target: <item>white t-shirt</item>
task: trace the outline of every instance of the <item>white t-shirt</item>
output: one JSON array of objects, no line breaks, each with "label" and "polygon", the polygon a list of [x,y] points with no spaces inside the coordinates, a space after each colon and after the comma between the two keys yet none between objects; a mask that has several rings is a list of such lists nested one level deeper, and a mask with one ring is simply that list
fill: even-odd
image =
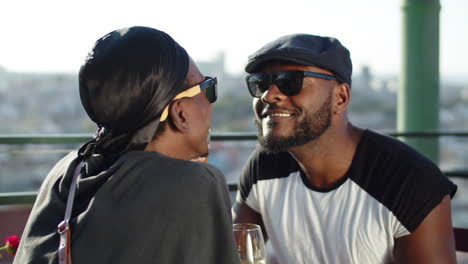
[{"label": "white t-shirt", "polygon": [[365,131],[358,147],[351,166],[343,179],[330,188],[322,189],[313,186],[289,153],[268,154],[258,150],[253,154],[242,175],[237,199],[244,202],[254,210],[261,214],[265,227],[276,257],[281,264],[344,263],[374,264],[391,262],[393,258],[394,239],[412,233],[426,216],[441,200],[447,194],[454,195],[456,187],[434,164],[407,146],[396,140],[370,131]]}]

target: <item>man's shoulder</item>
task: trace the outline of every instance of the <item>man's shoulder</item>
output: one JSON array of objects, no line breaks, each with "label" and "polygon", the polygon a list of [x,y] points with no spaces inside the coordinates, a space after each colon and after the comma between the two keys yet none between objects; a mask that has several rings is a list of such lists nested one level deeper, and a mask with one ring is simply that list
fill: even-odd
[{"label": "man's shoulder", "polygon": [[381,134],[371,130],[366,130],[363,135],[358,147],[358,151],[357,155],[363,156],[368,162],[376,161],[374,165],[385,164],[387,169],[392,169],[387,165],[395,165],[400,168],[404,167],[413,170],[422,171],[440,173],[439,169],[435,163],[412,147],[396,138],[386,135]]},{"label": "man's shoulder", "polygon": [[388,188],[390,183],[396,183],[395,187],[399,188],[403,182],[411,181],[413,185],[422,187],[432,183],[449,181],[446,177],[435,163],[408,145],[390,136],[380,134],[366,129],[358,146],[348,176],[361,185],[370,185],[374,187],[382,186]]},{"label": "man's shoulder", "polygon": [[349,172],[350,178],[364,190],[390,210],[405,226],[411,232],[415,229],[428,213],[441,201],[442,197],[448,194],[453,196],[457,187],[447,178],[433,162],[406,144],[394,138],[376,133],[368,130],[363,135]]}]

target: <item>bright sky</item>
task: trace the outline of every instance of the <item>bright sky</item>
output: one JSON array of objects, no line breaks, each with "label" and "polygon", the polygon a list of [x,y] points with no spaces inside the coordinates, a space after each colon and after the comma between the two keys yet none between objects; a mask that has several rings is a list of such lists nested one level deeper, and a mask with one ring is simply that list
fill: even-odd
[{"label": "bright sky", "polygon": [[[280,36],[295,33],[309,33],[337,37],[350,51],[356,71],[364,64],[370,65],[373,72],[379,74],[398,73],[400,68],[401,34],[401,0],[285,0],[281,1],[265,0],[240,0],[234,1],[212,0],[183,1],[171,0],[125,0],[77,0],[73,1],[53,0],[0,0],[0,13],[1,34],[0,43],[0,65],[10,71],[59,72],[76,72],[91,47],[98,38],[115,29],[135,25],[150,26],[167,32],[183,46],[195,60],[208,60],[215,57],[221,51],[225,52],[228,72],[242,73],[248,55],[268,42]],[[452,76],[468,80],[468,20],[465,15],[468,11],[468,0],[440,0],[442,7],[440,15],[440,69],[443,77]]]}]

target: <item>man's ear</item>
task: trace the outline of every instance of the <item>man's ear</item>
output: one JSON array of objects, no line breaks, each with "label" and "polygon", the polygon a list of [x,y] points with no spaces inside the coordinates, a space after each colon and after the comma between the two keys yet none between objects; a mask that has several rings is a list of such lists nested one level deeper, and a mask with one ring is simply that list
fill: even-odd
[{"label": "man's ear", "polygon": [[185,132],[189,130],[187,111],[186,105],[184,104],[184,100],[174,100],[169,107],[170,124],[174,129],[179,131],[181,132]]},{"label": "man's ear", "polygon": [[335,114],[339,114],[344,112],[347,110],[350,100],[351,94],[349,85],[346,83],[343,83],[336,85],[334,91],[334,95],[335,101],[333,105],[333,111]]}]

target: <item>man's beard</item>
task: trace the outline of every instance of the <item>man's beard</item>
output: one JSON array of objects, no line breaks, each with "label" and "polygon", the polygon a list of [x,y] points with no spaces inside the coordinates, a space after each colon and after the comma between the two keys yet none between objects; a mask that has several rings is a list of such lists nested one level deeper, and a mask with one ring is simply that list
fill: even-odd
[{"label": "man's beard", "polygon": [[[263,134],[263,128],[261,122],[262,121],[254,120],[258,130],[258,139],[261,146],[266,152],[274,153],[287,151],[289,148],[303,145],[321,136],[331,125],[331,94],[328,98],[316,112],[308,115],[301,121],[296,121],[293,126],[292,131],[293,134],[288,136],[280,136],[274,137],[271,132],[266,135]],[[276,124],[272,123],[269,123],[269,128],[272,128]]]}]

